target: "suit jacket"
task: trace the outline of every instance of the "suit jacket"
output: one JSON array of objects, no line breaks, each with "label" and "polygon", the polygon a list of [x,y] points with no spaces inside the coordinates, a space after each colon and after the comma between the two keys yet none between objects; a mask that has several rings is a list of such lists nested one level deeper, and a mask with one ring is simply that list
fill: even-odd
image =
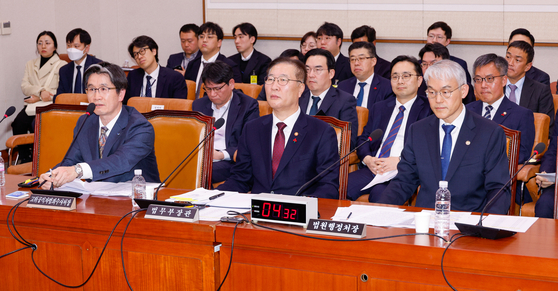
[{"label": "suit jacket", "polygon": [[[57,95],[64,93],[73,93],[72,89],[75,82],[73,77],[74,77],[74,67],[75,62],[72,61],[60,68],[59,75],[60,76],[59,83],[56,94]],[[85,61],[84,68],[84,72],[93,64],[97,64],[103,61],[94,57],[95,56],[88,55]],[[82,92],[85,93],[86,84],[82,81]]]},{"label": "suit jacket", "polygon": [[[193,60],[189,62],[188,66],[185,73],[184,78],[196,82],[197,77],[199,69],[201,62],[201,58],[202,54],[200,52],[199,57],[197,57]],[[234,76],[234,80],[238,83],[242,83],[242,79],[240,71],[238,65],[220,53],[216,59],[226,63],[232,67]]]},{"label": "suit jacket", "polygon": [[[154,149],[154,140],[155,134],[152,125],[134,107],[122,106],[122,111],[107,139],[103,153],[103,158],[99,160],[99,117],[94,113],[89,119],[84,115],[80,117],[74,130],[75,143],[69,150],[66,158],[58,166],[72,166],[78,163],[85,162],[91,167],[93,175],[92,181],[119,182],[130,181],[134,176],[134,169],[142,169],[142,174],[147,182],[160,182],[157,164]],[[75,136],[83,123],[82,131],[79,137]]]},{"label": "suit jacket", "polygon": [[[58,54],[54,54],[41,68],[40,66],[41,58],[34,59],[27,62],[26,64],[24,76],[21,83],[21,87],[22,91],[25,96],[32,96],[30,95],[40,96],[40,91],[45,90],[53,94],[55,94],[57,90],[59,82],[59,71],[61,67],[68,63],[67,62],[59,58]],[[54,75],[49,84],[45,84],[47,81],[52,70],[55,70]]]},{"label": "suit jacket", "polygon": [[389,80],[391,76],[391,62],[388,61],[378,56],[377,57],[377,62],[374,68],[374,73],[383,77]]},{"label": "suit jacket", "polygon": [[[245,68],[244,72],[240,71],[242,78],[242,83],[250,83],[250,77],[254,71],[257,76],[257,84],[262,85],[264,82],[264,80],[267,74],[267,69],[271,61],[271,59],[266,55],[261,53],[254,49],[253,53]],[[242,54],[238,53],[228,58],[232,61],[237,64],[240,70],[241,56]]]},{"label": "suit jacket", "polygon": [[[318,114],[322,113],[327,116],[331,116],[343,121],[351,122],[351,149],[356,145],[356,141],[358,130],[358,118],[356,110],[356,99],[350,94],[332,86],[329,90],[324,98],[321,102],[318,110]],[[311,97],[311,93],[309,90],[308,93],[303,93],[299,100],[299,105],[302,111],[306,113]]]},{"label": "suit jacket", "polygon": [[[382,129],[384,133],[379,139],[370,142],[366,145],[361,146],[357,151],[360,160],[362,160],[368,155],[374,157],[380,148],[383,138],[391,130],[388,127],[390,119],[396,104],[396,98],[390,98],[390,99],[379,102],[370,107],[369,114],[369,118],[367,123],[363,130],[363,134],[358,137],[357,144],[358,145],[366,141],[372,132],[377,129]],[[417,96],[417,98],[410,109],[405,131],[404,139],[406,142],[411,124],[432,114],[429,103],[427,98],[422,96]]]},{"label": "suit jacket", "polygon": [[550,79],[549,75],[545,72],[539,69],[534,66],[533,66],[526,72],[526,76],[531,79],[546,85],[550,85]]},{"label": "suit jacket", "polygon": [[[232,159],[237,148],[239,139],[242,133],[243,128],[246,123],[259,117],[259,108],[258,103],[255,99],[240,92],[241,91],[233,90],[233,96],[226,118],[226,128],[225,132],[226,150]],[[191,110],[200,112],[208,116],[213,116],[212,102],[206,94],[204,97],[194,100]]]},{"label": "suit jacket", "polygon": [[[167,98],[176,98],[187,99],[188,91],[186,83],[181,74],[171,69],[165,67],[159,66],[159,74],[156,87],[156,92],[154,92],[154,97]],[[143,80],[145,73],[143,69],[139,68],[129,72],[127,79],[129,81],[125,96],[124,103],[125,105],[130,97],[140,97],[143,84]]]},{"label": "suit jacket", "polygon": [[[390,81],[380,76],[375,73],[370,86],[368,94],[368,99],[367,104],[363,104],[363,106],[369,109],[372,108],[372,105],[380,101],[388,99],[394,99],[395,95],[393,94]],[[352,95],[354,94],[354,90],[357,83],[357,77],[352,77],[339,83],[337,88],[346,92]]]},{"label": "suit jacket", "polygon": [[352,73],[350,66],[349,58],[345,57],[341,52],[339,56],[336,61],[335,66],[335,73],[334,77],[332,81],[334,85],[337,84],[342,81],[350,78],[354,76]]},{"label": "suit jacket", "polygon": [[549,145],[547,150],[541,159],[541,164],[539,172],[555,173],[556,169],[557,142],[558,134],[558,124],[558,119],[555,119],[554,129],[549,135]]},{"label": "suit jacket", "polygon": [[458,58],[454,56],[450,56],[450,60],[451,60],[458,63],[458,64],[462,66],[465,71],[467,80],[467,84],[471,84],[471,76],[468,70],[467,64],[465,60]]},{"label": "suit jacket", "polygon": [[[506,97],[504,97],[497,111],[493,115],[493,121],[510,129],[521,131],[520,152],[518,161],[519,165],[523,163],[530,157],[534,142],[535,134],[534,119],[533,112],[512,102]],[[477,114],[482,116],[483,102],[479,100],[467,105],[467,109]]]},{"label": "suit jacket", "polygon": [[[174,67],[181,66],[184,58],[184,52],[180,52],[180,53],[173,54],[169,56],[166,67],[170,69],[174,69]],[[197,55],[196,56],[193,60],[189,61],[191,62],[197,59],[201,58],[202,53],[198,51]],[[187,70],[189,68],[182,68],[185,69],[187,73]],[[195,73],[197,76],[197,71]]]},{"label": "suit jacket", "polygon": [[[467,110],[451,158],[446,177],[451,194],[452,210],[481,212],[486,203],[502,188],[509,178],[508,161],[506,153],[506,139],[503,129],[495,123]],[[435,194],[442,179],[440,155],[439,120],[434,114],[424,119],[412,124],[406,142],[398,167],[398,173],[383,193],[378,202],[383,203],[401,205],[410,198],[420,184],[421,187],[416,200],[416,207],[435,208]],[[510,198],[509,187],[486,211],[492,213],[505,214],[509,210]]]},{"label": "suit jacket", "polygon": [[[231,170],[231,177],[218,187],[219,190],[226,190],[242,192],[263,193],[272,193],[294,195],[302,185],[309,181],[339,159],[336,134],[332,127],[324,122],[301,112],[288,138],[287,143],[274,179],[272,177],[272,137],[273,115],[267,115],[247,123],[239,143],[236,163]],[[339,167],[332,167],[332,169],[302,191],[300,195],[311,195],[323,198],[339,199]]]},{"label": "suit jacket", "polygon": [[525,80],[522,88],[520,100],[520,106],[530,109],[534,112],[547,114],[550,118],[549,133],[552,133],[554,126],[554,121],[555,113],[554,108],[553,97],[549,86],[535,81],[525,76]]}]

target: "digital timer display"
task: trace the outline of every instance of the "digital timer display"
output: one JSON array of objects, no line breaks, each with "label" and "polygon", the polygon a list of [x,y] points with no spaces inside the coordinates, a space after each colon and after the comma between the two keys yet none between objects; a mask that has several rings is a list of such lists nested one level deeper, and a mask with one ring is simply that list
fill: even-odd
[{"label": "digital timer display", "polygon": [[306,205],[302,204],[291,203],[285,202],[280,202],[265,200],[259,200],[252,198],[252,218],[270,220],[292,222],[302,223],[306,223]]}]

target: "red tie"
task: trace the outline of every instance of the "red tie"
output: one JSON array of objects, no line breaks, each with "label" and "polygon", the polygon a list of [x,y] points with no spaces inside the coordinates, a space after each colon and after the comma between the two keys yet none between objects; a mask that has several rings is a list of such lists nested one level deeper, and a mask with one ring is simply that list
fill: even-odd
[{"label": "red tie", "polygon": [[286,124],[282,122],[280,122],[276,124],[278,128],[278,131],[275,137],[275,139],[273,147],[272,170],[272,178],[274,179],[275,174],[278,168],[282,155],[284,151],[285,143],[285,138],[283,130],[286,126]]}]

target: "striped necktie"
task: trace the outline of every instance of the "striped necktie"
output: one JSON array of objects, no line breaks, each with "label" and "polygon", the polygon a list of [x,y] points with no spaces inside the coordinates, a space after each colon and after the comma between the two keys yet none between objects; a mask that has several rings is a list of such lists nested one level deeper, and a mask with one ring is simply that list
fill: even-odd
[{"label": "striped necktie", "polygon": [[379,158],[385,158],[390,156],[390,152],[393,144],[400,128],[402,124],[402,121],[404,117],[404,112],[406,108],[402,105],[399,108],[399,112],[397,115],[388,135],[388,137],[385,141],[381,149],[380,153]]}]

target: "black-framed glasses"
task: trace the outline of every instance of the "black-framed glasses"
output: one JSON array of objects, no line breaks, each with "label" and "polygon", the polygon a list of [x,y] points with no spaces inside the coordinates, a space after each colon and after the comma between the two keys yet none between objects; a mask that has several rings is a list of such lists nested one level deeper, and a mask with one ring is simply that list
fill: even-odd
[{"label": "black-framed glasses", "polygon": [[399,74],[395,74],[391,75],[391,80],[394,81],[399,81],[397,80],[401,79],[405,82],[409,81],[412,76],[419,76],[418,74],[404,73],[400,75]]},{"label": "black-framed glasses", "polygon": [[293,79],[289,79],[286,77],[280,77],[266,76],[265,80],[265,84],[270,85],[272,85],[277,79],[277,83],[281,86],[284,86],[288,84],[288,82],[292,81],[297,82],[303,83],[302,81]]},{"label": "black-framed glasses", "polygon": [[146,50],[150,48],[148,47],[142,47],[144,48],[140,48],[137,52],[133,52],[133,57],[135,60],[138,56],[139,55],[145,55]]},{"label": "black-framed glasses", "polygon": [[372,57],[368,57],[361,56],[357,57],[352,57],[349,59],[350,63],[354,63],[358,61],[360,63],[362,63],[364,60],[374,58]]},{"label": "black-framed glasses", "polygon": [[453,93],[454,92],[462,87],[462,84],[455,89],[454,90],[446,89],[442,89],[441,91],[437,92],[433,90],[429,89],[426,90],[427,97],[430,99],[434,99],[439,93],[443,98],[448,99],[449,99]]},{"label": "black-framed glasses", "polygon": [[502,75],[496,76],[489,75],[483,78],[479,76],[475,76],[473,79],[473,81],[477,84],[481,84],[483,80],[490,84],[491,83],[493,83],[497,77],[502,77],[506,75]]},{"label": "black-framed glasses", "polygon": [[108,87],[104,87],[96,88],[92,87],[88,87],[84,89],[87,95],[94,96],[96,91],[102,96],[106,96],[109,94],[110,90],[114,90],[117,88],[113,87],[112,88]]},{"label": "black-framed glasses", "polygon": [[228,83],[223,84],[222,86],[218,87],[207,87],[204,85],[203,84],[204,89],[208,94],[212,92],[217,93],[221,91],[227,84],[228,86]]}]

